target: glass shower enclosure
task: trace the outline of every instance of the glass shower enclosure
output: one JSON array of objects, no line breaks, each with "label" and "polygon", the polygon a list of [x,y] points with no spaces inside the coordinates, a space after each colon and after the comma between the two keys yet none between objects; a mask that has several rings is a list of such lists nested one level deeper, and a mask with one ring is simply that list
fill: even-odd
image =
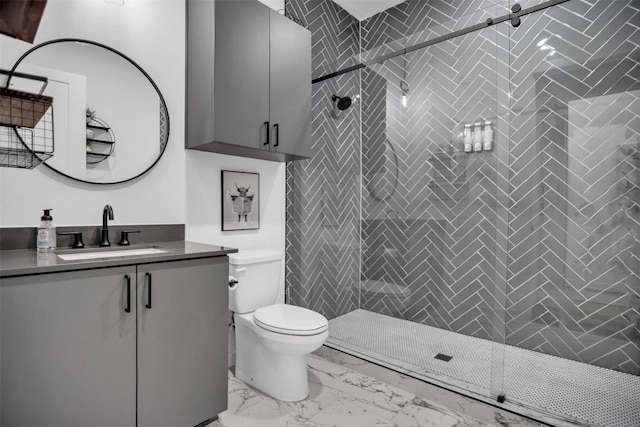
[{"label": "glass shower enclosure", "polygon": [[[408,1],[358,24],[325,2],[294,1],[291,5],[300,15],[309,4],[320,4],[343,25],[337,30],[320,23],[310,24],[313,36],[339,47],[331,58],[314,59],[315,78],[359,63],[367,66],[314,83],[313,105],[315,158],[287,166],[287,288],[290,303],[315,309],[330,318],[330,346],[391,365],[447,387],[506,402],[564,422],[598,426],[640,426],[640,128],[640,1],[589,1],[531,2],[478,2]],[[353,97],[351,109],[336,110],[332,95]]]}]

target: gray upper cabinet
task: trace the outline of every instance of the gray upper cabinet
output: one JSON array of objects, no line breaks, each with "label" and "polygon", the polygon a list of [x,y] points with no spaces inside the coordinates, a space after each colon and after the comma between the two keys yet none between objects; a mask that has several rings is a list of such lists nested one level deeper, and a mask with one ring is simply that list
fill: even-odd
[{"label": "gray upper cabinet", "polygon": [[[242,146],[251,149],[269,149],[265,146],[267,129],[263,124],[269,120],[270,113],[269,90],[270,79],[269,70],[269,9],[255,1],[215,1],[215,46],[211,53],[215,52],[213,82],[198,82],[188,80],[188,85],[195,84],[204,94],[213,89],[214,121],[212,141]],[[212,83],[214,87],[206,88]]]},{"label": "gray upper cabinet", "polygon": [[310,32],[257,1],[219,0],[215,1],[187,0],[187,127],[186,148],[278,161],[296,160],[311,157],[311,37]]},{"label": "gray upper cabinet", "polygon": [[270,9],[271,51],[270,72],[270,119],[273,133],[270,138],[272,146],[278,144],[275,150],[303,157],[311,157],[311,37],[310,32],[274,11]]}]

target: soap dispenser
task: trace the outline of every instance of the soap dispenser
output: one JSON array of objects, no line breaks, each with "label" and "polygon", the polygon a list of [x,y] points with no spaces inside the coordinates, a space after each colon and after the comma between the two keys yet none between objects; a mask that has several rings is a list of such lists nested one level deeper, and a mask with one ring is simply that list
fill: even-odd
[{"label": "soap dispenser", "polygon": [[482,152],[483,150],[483,142],[482,123],[480,122],[476,122],[473,134],[473,151],[476,152]]},{"label": "soap dispenser", "polygon": [[41,218],[41,222],[38,227],[37,232],[37,250],[40,252],[44,252],[51,251],[56,248],[57,239],[56,228],[53,224],[53,219],[50,213],[51,209],[44,209],[44,213]]},{"label": "soap dispenser", "polygon": [[483,150],[486,151],[491,151],[493,148],[493,133],[492,122],[490,121],[485,121],[484,127],[483,140]]},{"label": "soap dispenser", "polygon": [[469,153],[473,152],[473,144],[472,129],[472,125],[470,124],[465,124],[464,128],[463,145],[463,150],[465,153]]}]

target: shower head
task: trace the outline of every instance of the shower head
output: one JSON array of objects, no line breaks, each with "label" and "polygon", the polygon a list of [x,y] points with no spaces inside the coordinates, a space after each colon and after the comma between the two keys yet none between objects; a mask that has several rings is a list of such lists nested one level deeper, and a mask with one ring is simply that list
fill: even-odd
[{"label": "shower head", "polygon": [[332,100],[335,104],[337,100],[337,108],[341,111],[343,111],[347,109],[351,106],[352,102],[351,98],[349,96],[341,97],[335,96],[337,95],[332,95]]}]

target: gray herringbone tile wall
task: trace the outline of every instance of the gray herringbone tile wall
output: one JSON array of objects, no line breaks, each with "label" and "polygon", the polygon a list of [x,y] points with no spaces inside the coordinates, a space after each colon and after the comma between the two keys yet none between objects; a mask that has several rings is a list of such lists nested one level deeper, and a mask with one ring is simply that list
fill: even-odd
[{"label": "gray herringbone tile wall", "polygon": [[[287,224],[285,280],[290,302],[316,310],[330,319],[358,308],[357,284],[360,276],[360,178],[361,174],[360,145],[360,105],[357,101],[352,107],[334,116],[331,95],[356,97],[360,92],[360,82],[357,74],[350,73],[313,86],[312,101],[312,133],[314,157],[310,160],[291,162],[287,165]],[[292,15],[304,20],[312,34],[312,58],[314,70],[351,65],[359,50],[359,22],[330,0],[314,1],[289,0],[286,8]]]},{"label": "gray herringbone tile wall", "polygon": [[[522,18],[522,25],[516,29],[505,23],[314,85],[314,142],[317,154],[313,160],[288,165],[287,283],[293,303],[314,308],[331,317],[360,308],[629,373],[640,373],[640,1],[571,1]],[[369,58],[507,13],[507,8],[490,1],[408,1],[361,23],[362,57]],[[314,69],[352,61],[360,53],[353,19],[330,1],[291,0],[288,7],[305,19],[314,37]],[[460,134],[464,124],[491,119],[495,132],[493,151],[464,154]],[[361,88],[362,102],[336,119],[330,115],[330,95],[335,92],[353,95]],[[407,108],[401,104],[403,86],[407,95]],[[522,1],[523,8],[540,1]]]}]

